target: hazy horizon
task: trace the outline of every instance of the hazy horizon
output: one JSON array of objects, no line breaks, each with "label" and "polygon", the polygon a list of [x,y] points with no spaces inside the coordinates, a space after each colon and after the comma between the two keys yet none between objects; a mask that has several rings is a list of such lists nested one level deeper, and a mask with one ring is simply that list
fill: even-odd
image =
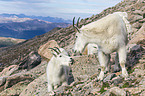
[{"label": "hazy horizon", "polygon": [[33,15],[38,16],[48,17],[46,16],[62,18],[66,20],[68,20],[66,19],[72,20],[73,17],[77,17],[86,18],[96,14],[98,14],[105,9],[109,7],[113,7],[114,6],[118,3],[122,1],[124,0],[121,0],[87,0],[60,0],[62,1],[58,0],[0,0],[0,14],[4,13],[13,14],[23,14],[31,16]]}]

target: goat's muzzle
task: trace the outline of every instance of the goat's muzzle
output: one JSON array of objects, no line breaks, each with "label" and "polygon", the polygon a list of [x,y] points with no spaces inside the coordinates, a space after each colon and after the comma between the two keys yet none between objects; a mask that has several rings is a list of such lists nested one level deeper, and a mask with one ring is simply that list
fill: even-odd
[{"label": "goat's muzzle", "polygon": [[73,65],[74,61],[74,59],[72,58],[70,58],[71,62],[71,65]]}]

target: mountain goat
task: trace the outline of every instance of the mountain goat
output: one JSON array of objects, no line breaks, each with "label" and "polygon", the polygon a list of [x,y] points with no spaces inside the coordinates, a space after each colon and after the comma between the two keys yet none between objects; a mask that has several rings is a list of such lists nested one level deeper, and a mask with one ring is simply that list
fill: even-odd
[{"label": "mountain goat", "polygon": [[[73,20],[73,25],[77,32],[76,35],[76,39],[73,50],[76,53],[82,53],[85,47],[90,43],[94,43],[98,45],[98,56],[101,67],[101,71],[98,78],[99,80],[103,80],[104,74],[105,69],[110,59],[110,54],[113,52],[117,52],[116,60],[117,59],[119,58],[119,62],[121,66],[122,70],[122,74],[124,77],[128,77],[128,73],[125,67],[126,59],[126,46],[128,42],[127,34],[128,27],[130,27],[130,25],[127,21],[127,14],[126,12],[116,12],[112,14],[110,14],[108,15],[99,20],[93,22],[84,26],[83,26],[79,29],[78,27],[74,25],[74,23],[75,17]],[[78,21],[77,24],[78,26]],[[124,21],[125,19],[126,21]]]},{"label": "mountain goat", "polygon": [[67,85],[68,83],[68,78],[70,69],[69,64],[72,63],[72,58],[68,56],[68,54],[63,48],[59,48],[56,47],[52,48],[48,48],[54,51],[52,54],[53,54],[53,56],[49,62],[47,66],[46,72],[47,72],[48,88],[48,92],[53,92],[53,89],[57,87],[59,85]]}]

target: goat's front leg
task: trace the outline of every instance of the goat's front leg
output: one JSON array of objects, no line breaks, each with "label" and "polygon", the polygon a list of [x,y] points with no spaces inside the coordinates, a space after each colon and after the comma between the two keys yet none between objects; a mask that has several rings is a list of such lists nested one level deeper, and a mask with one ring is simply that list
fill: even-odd
[{"label": "goat's front leg", "polygon": [[101,51],[99,49],[98,54],[98,56],[101,67],[101,71],[98,78],[99,80],[103,80],[104,74],[105,69],[107,64],[109,60],[107,59],[109,59],[108,56]]},{"label": "goat's front leg", "polygon": [[48,92],[50,92],[54,89],[53,88],[52,84],[49,84],[48,82]]},{"label": "goat's front leg", "polygon": [[122,69],[122,73],[123,77],[126,77],[124,78],[128,77],[128,73],[125,67],[126,59],[126,50],[125,46],[123,47],[122,47],[118,50],[119,58],[119,62]]}]

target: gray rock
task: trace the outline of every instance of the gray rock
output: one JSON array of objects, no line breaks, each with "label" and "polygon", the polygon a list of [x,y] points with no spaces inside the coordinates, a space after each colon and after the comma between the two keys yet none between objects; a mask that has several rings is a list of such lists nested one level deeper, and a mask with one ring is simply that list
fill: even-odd
[{"label": "gray rock", "polygon": [[35,67],[41,63],[41,56],[36,52],[33,51],[29,53],[29,55],[24,58],[19,65],[19,69],[28,69],[29,70]]},{"label": "gray rock", "polygon": [[113,78],[117,76],[115,75],[117,74],[113,73],[109,75],[102,81],[105,82],[109,81]]},{"label": "gray rock", "polygon": [[132,19],[131,22],[135,22],[143,19],[143,16],[137,15],[132,15]]},{"label": "gray rock", "polygon": [[145,88],[145,78],[144,78],[139,82],[141,83],[139,83],[141,87]]},{"label": "gray rock", "polygon": [[113,95],[118,96],[126,96],[126,91],[123,89],[118,88],[120,87],[114,87],[108,90],[102,94],[100,95],[103,96],[113,96],[111,95],[115,96]]},{"label": "gray rock", "polygon": [[140,10],[136,10],[132,12],[134,13],[132,14],[140,15],[141,15],[141,17],[143,12]]},{"label": "gray rock", "polygon": [[0,77],[0,86],[3,86],[6,82],[6,78],[4,77]]},{"label": "gray rock", "polygon": [[123,78],[122,78],[119,76],[116,77],[112,79],[112,83],[115,85],[117,85],[123,82]]},{"label": "gray rock", "polygon": [[144,49],[140,46],[142,45],[136,45],[132,47],[130,51],[133,52],[134,51],[139,52]]}]

